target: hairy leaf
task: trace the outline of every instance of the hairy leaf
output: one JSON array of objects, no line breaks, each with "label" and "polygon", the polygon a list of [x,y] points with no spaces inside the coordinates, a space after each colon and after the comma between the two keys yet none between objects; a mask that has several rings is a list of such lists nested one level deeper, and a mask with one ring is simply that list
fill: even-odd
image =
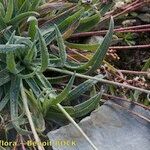
[{"label": "hairy leaf", "polygon": [[27,22],[29,22],[29,24],[28,33],[31,38],[32,42],[34,40],[36,32],[36,26],[38,26],[38,19],[37,21],[36,17],[32,16],[30,17],[29,17]]},{"label": "hairy leaf", "polygon": [[63,39],[61,34],[57,26],[55,25],[56,34],[56,38],[59,49],[59,57],[60,55],[62,65],[64,65],[66,61],[67,57],[66,51],[66,47],[65,47]]},{"label": "hairy leaf", "polygon": [[18,112],[19,114],[18,109],[18,103],[20,88],[20,82],[21,82],[19,78],[16,77],[12,77],[11,80],[10,95],[10,103],[11,113],[11,117],[12,123],[15,129],[21,134],[27,134],[28,136],[29,132],[25,130],[20,128],[19,125],[18,120],[17,122],[18,116]]},{"label": "hairy leaf", "polygon": [[14,6],[14,1],[12,0],[8,0],[8,4],[5,18],[5,22],[9,22],[12,17]]},{"label": "hairy leaf", "polygon": [[66,87],[57,97],[53,100],[51,104],[54,105],[55,105],[62,102],[67,96],[69,93],[72,87],[75,77],[75,75],[73,75]]},{"label": "hairy leaf", "polygon": [[7,68],[11,73],[16,74],[19,72],[16,67],[16,64],[14,54],[13,52],[8,52],[7,55],[6,60],[7,64]]},{"label": "hairy leaf", "polygon": [[95,15],[85,18],[81,19],[79,27],[77,28],[77,32],[78,32],[90,31],[100,20],[100,14],[95,14]]},{"label": "hairy leaf", "polygon": [[80,50],[93,51],[97,50],[97,48],[101,45],[97,44],[81,44],[71,43],[66,41],[65,43],[67,47],[68,46],[70,48],[72,48]]},{"label": "hairy leaf", "polygon": [[[94,85],[98,82],[98,81],[90,79],[91,80],[88,80],[79,85],[70,92],[67,97],[66,100],[71,101],[77,98],[87,91]],[[98,75],[95,77],[99,78],[103,78],[103,76],[102,75]]]},{"label": "hairy leaf", "polygon": [[18,15],[12,19],[8,22],[8,25],[13,25],[18,24],[24,20],[25,19],[31,16],[35,16],[33,15],[38,16],[39,14],[33,11],[29,11]]},{"label": "hairy leaf", "polygon": [[23,50],[27,47],[25,45],[21,44],[9,44],[5,45],[0,45],[0,53],[14,52],[15,51],[21,49]]},{"label": "hairy leaf", "polygon": [[47,69],[49,61],[49,55],[46,43],[42,35],[40,30],[38,29],[40,28],[37,28],[37,32],[39,37],[40,48],[41,56],[41,70],[40,68],[41,72],[43,72]]},{"label": "hairy leaf", "polygon": [[5,84],[10,81],[10,77],[9,73],[7,69],[3,69],[5,70],[1,70],[0,73],[0,86],[4,85]]},{"label": "hairy leaf", "polygon": [[101,45],[100,45],[95,53],[91,59],[86,63],[82,65],[80,65],[73,67],[70,65],[66,64],[66,66],[67,68],[80,71],[81,70],[83,70],[90,69],[85,73],[89,74],[94,72],[101,64],[104,59],[106,54],[111,42],[113,34],[114,25],[113,18],[111,18],[110,25],[109,29]]},{"label": "hairy leaf", "polygon": [[2,111],[8,102],[9,100],[9,94],[7,93],[4,98],[0,101],[0,113]]},{"label": "hairy leaf", "polygon": [[96,108],[97,107],[99,102],[100,102],[101,94],[100,94],[93,96],[93,97],[86,101],[74,107],[75,111],[75,114],[72,116],[76,118],[85,116],[86,115]]}]

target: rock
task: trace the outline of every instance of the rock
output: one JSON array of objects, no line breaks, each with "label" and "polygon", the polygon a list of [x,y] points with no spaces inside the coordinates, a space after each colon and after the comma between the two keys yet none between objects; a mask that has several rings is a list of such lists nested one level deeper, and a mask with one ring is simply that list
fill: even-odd
[{"label": "rock", "polygon": [[140,9],[141,12],[145,12],[150,13],[150,4],[147,5],[149,6],[145,6]]},{"label": "rock", "polygon": [[[150,110],[146,110],[143,108],[134,104],[133,104],[119,100],[113,101],[113,102],[109,101],[107,102],[97,110],[93,112],[90,116],[82,120],[79,124],[80,126],[99,150],[150,150],[150,122],[140,118],[140,117],[136,116],[132,113],[129,111],[132,111],[150,119]],[[68,124],[70,125],[62,127],[59,129],[48,133],[48,135],[49,139],[54,143],[58,141],[64,141],[61,146],[59,145],[53,144],[53,149],[56,150],[92,150],[92,148],[78,131],[72,124]],[[120,105],[126,107],[126,109],[125,110],[122,106],[121,108]]]},{"label": "rock", "polygon": [[145,13],[143,14],[139,14],[138,18],[144,22],[150,23],[150,14],[149,13]]},{"label": "rock", "polygon": [[136,25],[137,20],[135,19],[127,19],[129,20],[124,20],[122,23],[123,26],[131,26]]},{"label": "rock", "polygon": [[103,42],[104,38],[105,37],[99,36],[92,36],[86,40],[86,43],[90,44],[94,44],[98,43],[101,44]]}]

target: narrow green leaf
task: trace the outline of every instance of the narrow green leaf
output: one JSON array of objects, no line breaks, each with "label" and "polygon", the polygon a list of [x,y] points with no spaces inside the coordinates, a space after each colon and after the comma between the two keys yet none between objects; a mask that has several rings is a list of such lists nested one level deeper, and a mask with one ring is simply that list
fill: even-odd
[{"label": "narrow green leaf", "polygon": [[5,84],[10,81],[10,77],[9,73],[7,69],[3,69],[5,70],[1,70],[0,73],[0,86],[4,85]]},{"label": "narrow green leaf", "polygon": [[[72,24],[70,23],[67,24],[67,20],[69,20],[69,16],[70,17],[78,11],[79,9],[78,10],[76,6],[72,8],[68,10],[67,10],[64,12],[58,15],[49,21],[48,21],[45,23],[40,27],[42,34],[44,37],[47,45],[49,45],[55,38],[55,28],[53,26],[55,23],[58,27],[59,24],[59,28],[61,31],[61,33],[65,32],[66,29],[70,27],[69,26]],[[80,14],[81,13],[77,14],[80,15]],[[73,19],[74,21],[76,20],[74,19]],[[77,16],[76,17],[77,19]]]},{"label": "narrow green leaf", "polygon": [[51,108],[51,110],[47,112],[45,116],[46,120],[54,122],[60,125],[61,126],[63,126],[67,124],[68,122],[68,121],[65,116],[61,113],[56,112],[58,111],[53,111]]},{"label": "narrow green leaf", "polygon": [[69,38],[75,31],[78,27],[79,26],[79,22],[80,18],[78,19],[72,24],[71,25],[63,34],[63,38],[64,40]]},{"label": "narrow green leaf", "polygon": [[84,11],[84,8],[81,8],[81,9],[69,17],[67,18],[58,25],[58,29],[59,28],[61,32],[63,32],[73,23],[79,18],[83,15]]},{"label": "narrow green leaf", "polygon": [[14,127],[20,134],[24,134],[28,135],[29,133],[29,132],[25,130],[20,128],[19,125],[18,120],[17,122],[18,118],[18,112],[19,114],[18,109],[18,104],[19,104],[18,102],[20,90],[20,79],[16,77],[12,77],[11,80],[10,95],[10,103],[11,113],[11,117],[12,123]]},{"label": "narrow green leaf", "polygon": [[33,42],[32,45],[24,59],[24,63],[25,62],[29,64],[33,61],[34,57],[37,52],[36,45],[35,46],[36,42]]},{"label": "narrow green leaf", "polygon": [[5,21],[6,23],[9,22],[12,17],[14,6],[14,0],[8,0],[8,4],[6,13],[5,17]]},{"label": "narrow green leaf", "polygon": [[48,81],[52,84],[56,84],[62,82],[67,79],[68,75],[62,75],[64,76],[52,77],[47,77]]},{"label": "narrow green leaf", "polygon": [[26,79],[31,78],[37,73],[38,69],[38,67],[30,73],[26,74],[21,74],[20,72],[17,76],[21,78],[22,79]]},{"label": "narrow green leaf", "polygon": [[24,20],[25,19],[31,16],[35,16],[33,15],[37,16],[40,15],[36,12],[32,11],[29,11],[18,15],[12,19],[8,22],[8,25],[13,25],[18,24]]},{"label": "narrow green leaf", "polygon": [[[18,119],[13,121],[14,123],[17,122],[19,126],[28,124],[28,122],[26,118],[23,118],[23,113],[22,115],[18,117]],[[5,128],[7,132],[8,131],[12,129],[14,129],[14,127],[12,123],[13,122],[11,122],[7,124]],[[29,132],[29,131],[28,130],[28,132]]]},{"label": "narrow green leaf", "polygon": [[22,37],[17,37],[19,36],[16,37],[15,35],[15,43],[13,44],[21,44],[25,45],[27,49],[31,48],[33,44],[33,43],[28,36],[28,38]]},{"label": "narrow green leaf", "polygon": [[35,10],[39,5],[41,1],[42,0],[34,0],[30,9],[33,10]]},{"label": "narrow green leaf", "polygon": [[[65,119],[65,117],[61,112],[57,106],[58,105],[53,105],[52,107],[48,107],[50,108],[48,112],[47,110],[47,114],[50,114],[52,112],[58,114],[58,116],[61,116],[61,118]],[[73,115],[75,114],[75,110],[74,107],[70,106],[64,106],[64,108],[70,115],[74,114]]]},{"label": "narrow green leaf", "polygon": [[10,37],[7,43],[6,44],[6,45],[11,44],[15,43],[14,42],[14,38],[16,30],[15,32],[14,30]]},{"label": "narrow green leaf", "polygon": [[2,86],[0,86],[0,101],[2,99],[4,91]]},{"label": "narrow green leaf", "polygon": [[114,24],[113,18],[111,18],[110,23],[109,29],[105,37],[104,38],[103,42],[102,43],[99,47],[94,55],[88,63],[87,65],[91,65],[91,67],[87,72],[87,74],[91,74],[92,73],[99,68],[105,58],[107,52],[111,43],[113,34]]},{"label": "narrow green leaf", "polygon": [[72,48],[80,50],[92,51],[92,52],[96,50],[97,50],[97,49],[99,46],[99,44],[80,44],[72,43],[65,41],[65,45],[69,47],[70,48]]},{"label": "narrow green leaf", "polygon": [[7,26],[1,14],[0,16],[0,31],[6,28]]},{"label": "narrow green leaf", "polygon": [[43,32],[43,36],[45,40],[47,46],[48,45],[55,39],[55,34],[56,36],[54,27],[50,27],[49,31],[44,31],[47,33],[44,34]]},{"label": "narrow green leaf", "polygon": [[47,69],[49,61],[49,55],[46,43],[41,33],[41,32],[37,26],[37,32],[39,37],[39,41],[40,45],[38,46],[40,46],[41,58],[41,70],[40,68],[41,72],[43,72]]},{"label": "narrow green leaf", "polygon": [[28,0],[24,0],[23,4],[22,4],[20,8],[19,6],[19,9],[17,13],[18,14],[20,14],[28,11],[31,5],[30,1]]},{"label": "narrow green leaf", "polygon": [[54,105],[55,105],[62,102],[67,96],[69,93],[71,89],[74,82],[75,76],[75,74],[74,74],[67,85],[65,89],[53,100],[51,104]]},{"label": "narrow green leaf", "polygon": [[5,14],[5,10],[3,5],[4,4],[0,3],[0,17],[1,15],[4,19]]},{"label": "narrow green leaf", "polygon": [[53,67],[51,66],[56,67],[62,67],[62,62],[61,58],[58,58],[54,59],[49,59],[49,65],[47,66],[51,67],[49,66]]},{"label": "narrow green leaf", "polygon": [[37,100],[33,94],[32,92],[32,94],[28,91],[26,90],[27,95],[29,102],[29,107],[32,113],[32,118],[36,127],[36,130],[40,131],[38,132],[43,132],[45,129],[45,123],[42,112],[41,107],[39,106],[40,104],[38,100],[37,102]]},{"label": "narrow green leaf", "polygon": [[76,118],[82,117],[86,115],[95,109],[98,105],[100,101],[101,95],[102,94],[100,94],[93,96],[93,97],[86,101],[74,107],[75,111],[75,114],[72,116]]},{"label": "narrow green leaf", "polygon": [[16,67],[16,64],[14,54],[13,52],[9,52],[5,55],[7,55],[6,58],[7,68],[11,73],[16,74],[19,72]]},{"label": "narrow green leaf", "polygon": [[40,28],[37,28],[38,38],[39,36],[39,41],[40,45],[38,46],[40,46],[41,58],[41,67],[40,71],[43,72],[45,71],[48,66],[49,60],[49,55],[47,47],[44,39],[39,29]]},{"label": "narrow green leaf", "polygon": [[50,20],[49,19],[46,23],[42,24],[41,28],[40,28],[43,34],[44,33],[46,32],[46,34],[48,30],[49,32],[49,27],[50,29],[52,25],[53,27],[53,24],[59,25],[61,23],[67,18],[70,16],[71,16],[79,10],[77,5],[76,7],[75,5],[75,7],[69,9],[59,14]]},{"label": "narrow green leaf", "polygon": [[114,24],[113,18],[111,18],[109,29],[102,43],[98,48],[92,58],[86,63],[85,64],[73,67],[69,65],[66,64],[66,67],[70,69],[72,69],[78,71],[89,69],[86,73],[89,74],[94,72],[102,63],[106,55],[108,49],[111,43],[112,38],[113,34]]},{"label": "narrow green leaf", "polygon": [[[35,107],[35,105],[37,109],[42,112],[42,106],[40,101],[38,101],[34,94],[32,90],[30,88],[30,91],[25,89],[25,91],[27,95],[27,98],[28,96],[30,103],[31,101],[31,105]],[[30,105],[30,104],[29,103],[29,105]]]},{"label": "narrow green leaf", "polygon": [[14,52],[15,51],[20,49],[23,50],[27,47],[26,46],[22,44],[6,44],[8,45],[4,44],[6,45],[0,45],[0,53]]},{"label": "narrow green leaf", "polygon": [[32,16],[28,18],[27,22],[29,22],[29,24],[28,33],[31,38],[32,42],[34,40],[36,33],[36,26],[38,26],[38,21],[36,17]]},{"label": "narrow green leaf", "polygon": [[41,91],[40,87],[37,85],[37,83],[34,78],[27,78],[29,79],[25,79],[25,80],[29,86],[29,87],[34,93],[37,97],[40,95]]},{"label": "narrow green leaf", "polygon": [[9,100],[9,94],[7,93],[4,98],[0,101],[0,112],[4,109]]},{"label": "narrow green leaf", "polygon": [[55,25],[56,34],[56,38],[59,49],[59,57],[60,55],[62,65],[64,65],[66,61],[67,57],[66,51],[66,47],[65,47],[63,39],[61,34],[57,26]]},{"label": "narrow green leaf", "polygon": [[[67,101],[71,101],[77,98],[83,94],[87,91],[94,85],[95,85],[98,81],[90,79],[91,80],[88,80],[79,85],[75,88],[68,94],[66,99]],[[103,78],[103,76],[102,75],[98,75],[95,77],[99,78]]]},{"label": "narrow green leaf", "polygon": [[13,118],[17,118],[18,116],[18,103],[20,88],[20,79],[15,77],[12,77],[11,81],[10,94],[10,98],[11,112],[11,117]]},{"label": "narrow green leaf", "polygon": [[101,16],[105,15],[105,13],[107,13],[115,4],[115,2],[111,1],[107,3],[107,6],[106,4],[102,4],[99,9],[100,9],[100,12]]},{"label": "narrow green leaf", "polygon": [[20,9],[23,4],[25,0],[17,0],[17,5]]},{"label": "narrow green leaf", "polygon": [[72,12],[69,11],[71,10],[69,10],[65,12],[63,13],[65,14],[59,15],[64,17],[60,18],[58,17],[59,18],[57,21],[57,17],[50,21],[46,22],[41,28],[41,30],[45,39],[47,45],[48,45],[54,40],[55,36],[54,28],[52,27],[54,23],[57,24],[58,27],[61,33],[63,33],[68,29],[69,29],[71,25],[81,18],[81,16],[82,16],[84,12],[84,8],[80,8],[77,12],[76,9],[74,8],[76,10],[72,10]]},{"label": "narrow green leaf", "polygon": [[77,28],[77,32],[78,32],[90,31],[100,20],[100,14],[95,14],[95,15],[85,18],[81,19],[79,27]]},{"label": "narrow green leaf", "polygon": [[42,85],[40,86],[44,86],[42,87],[47,88],[53,91],[54,91],[51,84],[50,83],[45,76],[41,73],[38,73],[36,74],[38,81],[39,79],[38,83],[40,81]]}]

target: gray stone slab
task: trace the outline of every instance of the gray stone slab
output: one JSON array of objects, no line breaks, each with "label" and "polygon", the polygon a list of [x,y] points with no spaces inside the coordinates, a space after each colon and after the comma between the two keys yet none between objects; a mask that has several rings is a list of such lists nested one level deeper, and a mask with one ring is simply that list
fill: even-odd
[{"label": "gray stone slab", "polygon": [[[88,136],[95,145],[97,146],[98,150],[150,150],[150,125],[149,121],[142,119],[134,114],[130,113],[133,111],[139,114],[141,111],[141,115],[147,118],[150,118],[150,111],[143,108],[139,106],[135,106],[132,104],[124,102],[122,105],[127,106],[126,108],[131,111],[128,111],[114,102],[109,101],[102,106],[97,110],[93,112],[90,116],[82,120],[79,124],[80,126]],[[78,131],[72,124],[70,124],[57,130],[53,131],[48,134],[50,140],[55,143],[54,145],[53,143],[53,149],[56,150],[92,150],[92,148],[91,147]],[[68,145],[65,145],[65,143],[60,144],[56,144],[56,141],[68,142]]]}]

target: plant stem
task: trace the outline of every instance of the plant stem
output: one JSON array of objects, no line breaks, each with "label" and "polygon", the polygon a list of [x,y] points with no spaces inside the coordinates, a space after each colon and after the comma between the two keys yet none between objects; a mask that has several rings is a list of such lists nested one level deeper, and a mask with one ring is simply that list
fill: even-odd
[{"label": "plant stem", "polygon": [[20,138],[22,150],[26,150],[26,148],[25,148],[23,140],[22,135],[20,135]]},{"label": "plant stem", "polygon": [[88,137],[84,132],[79,126],[73,119],[66,111],[60,104],[57,104],[58,107],[67,118],[80,132],[85,138],[87,140],[94,150],[98,150],[96,147]]},{"label": "plant stem", "polygon": [[115,18],[121,16],[122,14],[129,13],[129,12],[137,9],[141,7],[145,4],[144,2],[140,2],[132,6],[128,7],[124,10],[119,13],[115,14],[113,17]]},{"label": "plant stem", "polygon": [[[146,25],[133,26],[122,28],[123,27],[115,29],[114,28],[114,32],[120,32],[121,33],[134,32],[132,33],[137,32],[146,32],[150,31],[150,24]],[[70,38],[76,38],[88,36],[96,36],[105,35],[107,32],[107,30],[104,30],[100,31],[95,31],[87,32],[77,33],[73,34]]]},{"label": "plant stem", "polygon": [[105,93],[103,93],[102,97],[106,100],[110,100],[115,101],[113,100],[118,101],[124,101],[128,103],[133,103],[133,104],[141,107],[145,109],[145,110],[149,110],[150,112],[150,107],[146,106],[143,104],[136,102],[133,100],[131,100],[124,98],[112,95],[109,95]]},{"label": "plant stem", "polygon": [[[142,7],[147,3],[148,3],[148,0],[142,1],[144,0],[140,1],[136,1],[136,3],[134,4],[128,5],[125,9],[121,10],[121,9],[119,10],[121,11],[117,10],[113,11],[107,15],[103,18],[102,19],[100,23],[107,21],[112,15],[114,19],[115,19],[120,16],[124,14],[126,14],[133,11],[138,9]],[[115,12],[117,12],[117,13],[116,15]],[[120,12],[118,13],[118,11]]]},{"label": "plant stem", "polygon": [[122,8],[125,9],[126,9],[130,7],[135,5],[136,4],[140,2],[140,0],[137,0],[133,1],[133,2],[129,4]]},{"label": "plant stem", "polygon": [[120,50],[124,50],[127,49],[125,50],[130,49],[141,49],[142,50],[144,48],[150,48],[150,44],[146,44],[148,45],[142,45],[128,46],[113,46],[108,48],[111,49]]},{"label": "plant stem", "polygon": [[129,74],[140,75],[147,76],[149,72],[147,71],[139,71],[125,70],[117,70],[120,71],[120,72],[125,74]]},{"label": "plant stem", "polygon": [[34,138],[37,144],[38,148],[38,150],[44,150],[44,147],[42,146],[40,146],[42,145],[37,143],[41,143],[40,139],[37,133],[32,119],[30,111],[28,106],[27,97],[25,93],[23,85],[21,83],[21,94],[24,106],[27,117],[29,121],[32,132],[34,136]]},{"label": "plant stem", "polygon": [[[140,88],[129,85],[124,84],[112,81],[111,81],[104,79],[99,78],[90,76],[77,73],[76,72],[76,76],[81,78],[88,79],[96,80],[103,83],[108,84],[109,84],[120,87],[124,87],[130,89],[139,91],[145,93],[150,94],[150,91],[145,89]],[[70,71],[60,69],[56,68],[49,67],[48,70],[54,71],[66,74],[73,75],[74,73]]]},{"label": "plant stem", "polygon": [[140,114],[129,109],[121,105],[116,104],[121,108],[122,108],[128,112],[134,115],[135,116],[136,116],[148,122],[149,123],[150,123],[150,119],[144,116],[140,115]]},{"label": "plant stem", "polygon": [[[140,0],[135,0],[137,1],[133,1],[133,2],[126,5],[120,8],[120,10],[124,10],[132,7],[136,4],[140,2]],[[115,13],[113,12],[118,12],[118,8],[117,8],[115,9],[114,9],[106,13],[106,15],[113,15]]]}]

